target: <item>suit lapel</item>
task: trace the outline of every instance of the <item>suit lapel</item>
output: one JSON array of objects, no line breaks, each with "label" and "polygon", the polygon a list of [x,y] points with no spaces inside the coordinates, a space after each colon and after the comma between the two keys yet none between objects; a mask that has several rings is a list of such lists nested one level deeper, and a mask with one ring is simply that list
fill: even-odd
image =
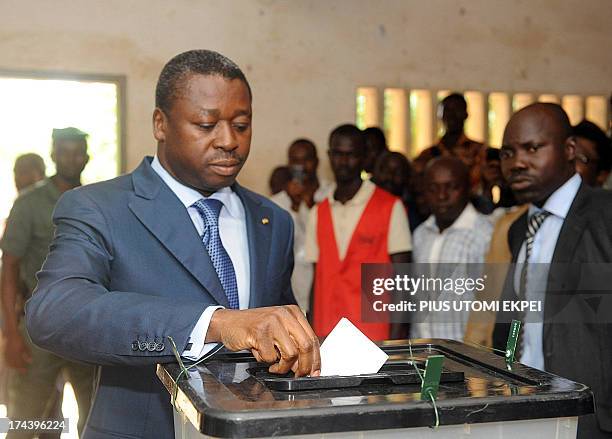
[{"label": "suit lapel", "polygon": [[591,189],[582,182],[565,218],[558,237],[548,275],[546,297],[547,304],[544,308],[544,321],[543,334],[545,349],[550,346],[551,334],[551,327],[550,322],[559,311],[566,307],[570,299],[564,280],[573,277],[573,271],[580,266],[569,265],[573,258],[576,247],[582,236],[586,223],[586,214],[588,199]]},{"label": "suit lapel", "polygon": [[184,206],[174,194],[163,182],[151,167],[147,158],[142,163],[132,176],[134,187],[134,196],[129,204],[129,208],[139,220],[159,241],[201,284],[220,305],[229,307],[227,299],[211,261]]},{"label": "suit lapel", "polygon": [[262,206],[261,202],[248,191],[243,188],[237,183],[235,183],[233,189],[239,197],[243,204],[245,211],[249,253],[250,281],[250,293],[249,308],[254,308],[260,306],[261,300],[265,293],[262,289],[264,288],[271,242],[271,236],[274,225],[272,221],[272,209]]},{"label": "suit lapel", "polygon": [[518,256],[521,248],[526,236],[527,230],[527,224],[528,210],[520,216],[511,227],[509,237],[509,242],[511,247],[512,257],[512,261],[514,262],[518,261]]},{"label": "suit lapel", "polygon": [[585,228],[586,222],[586,216],[588,204],[588,198],[592,190],[582,182],[580,187],[564,221],[560,232],[553,256],[552,263],[566,263],[572,260],[573,254]]},{"label": "suit lapel", "polygon": [[[570,261],[585,228],[589,194],[592,190],[582,182],[572,203],[561,228],[551,263],[562,263]],[[525,214],[518,218],[511,230],[510,241],[513,261],[517,261],[519,252],[526,236],[528,211]]]}]

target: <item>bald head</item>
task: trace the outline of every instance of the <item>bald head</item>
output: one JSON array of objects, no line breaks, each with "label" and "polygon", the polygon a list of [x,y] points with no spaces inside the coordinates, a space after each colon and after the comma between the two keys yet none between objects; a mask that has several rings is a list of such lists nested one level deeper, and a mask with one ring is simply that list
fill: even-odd
[{"label": "bald head", "polygon": [[566,113],[559,105],[550,103],[538,103],[527,106],[512,116],[506,127],[500,156],[503,175],[508,182],[519,202],[531,202],[541,207],[551,194],[568,180],[575,172],[575,141],[571,134],[571,125]]},{"label": "bald head", "polygon": [[523,108],[515,113],[510,119],[507,125],[504,134],[504,138],[507,130],[519,125],[529,124],[538,126],[539,129],[545,131],[549,137],[556,139],[556,145],[562,145],[568,137],[572,135],[572,126],[566,113],[560,105],[552,103],[534,103]]}]

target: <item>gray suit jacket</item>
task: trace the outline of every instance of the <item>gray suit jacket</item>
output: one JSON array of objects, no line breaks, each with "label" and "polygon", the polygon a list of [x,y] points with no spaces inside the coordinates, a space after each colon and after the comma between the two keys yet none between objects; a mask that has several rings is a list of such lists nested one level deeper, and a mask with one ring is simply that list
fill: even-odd
[{"label": "gray suit jacket", "polygon": [[[588,385],[594,392],[596,404],[596,416],[585,416],[580,419],[578,438],[612,437],[612,323],[612,287],[610,283],[612,276],[612,192],[594,189],[582,184],[571,206],[560,232],[549,273],[544,308],[543,349],[546,371]],[[513,261],[517,261],[519,252],[527,232],[527,212],[514,222],[508,233],[509,244],[513,254]],[[510,324],[498,323],[494,333],[494,345],[504,351]],[[509,274],[504,288],[503,300],[516,300],[512,273]],[[505,316],[505,322],[514,316]]]},{"label": "gray suit jacket", "polygon": [[[26,307],[26,324],[33,341],[41,347],[68,358],[99,365],[96,394],[85,432],[85,439],[108,438],[174,438],[170,397],[155,376],[155,364],[175,361],[167,336],[172,336],[181,352],[186,347],[190,333],[205,308],[212,304],[229,305],[213,266],[185,208],[150,166],[149,157],[131,174],[66,192],[54,211],[55,235],[47,260],[38,276],[38,287]],[[235,184],[233,188],[245,207],[250,263],[250,308],[295,303],[290,283],[293,266],[293,225],[289,214],[266,199]]]}]

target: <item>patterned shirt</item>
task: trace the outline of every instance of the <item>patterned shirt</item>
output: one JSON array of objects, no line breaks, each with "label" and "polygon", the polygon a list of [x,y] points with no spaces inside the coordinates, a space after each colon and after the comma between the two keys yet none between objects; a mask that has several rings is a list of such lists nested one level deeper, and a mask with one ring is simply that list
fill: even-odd
[{"label": "patterned shirt", "polygon": [[[440,233],[433,214],[416,229],[413,236],[413,254],[415,263],[431,263],[431,275],[438,278],[447,278],[472,277],[479,274],[474,272],[466,273],[467,267],[455,264],[474,264],[483,263],[488,249],[493,229],[493,225],[488,217],[477,212],[469,202],[463,211],[451,226]],[[415,338],[439,338],[463,341],[466,326],[469,316],[469,310],[458,311],[419,313],[415,316],[411,336]],[[467,292],[461,295],[450,293],[441,293],[439,299],[453,301],[473,300],[474,293]],[[428,298],[422,295],[420,301]]]}]

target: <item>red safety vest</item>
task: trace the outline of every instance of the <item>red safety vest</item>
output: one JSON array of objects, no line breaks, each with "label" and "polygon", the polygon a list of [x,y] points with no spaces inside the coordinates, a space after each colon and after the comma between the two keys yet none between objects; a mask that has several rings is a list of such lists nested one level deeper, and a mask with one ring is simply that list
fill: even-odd
[{"label": "red safety vest", "polygon": [[314,293],[313,328],[317,336],[322,337],[327,336],[342,317],[346,317],[359,329],[372,340],[384,340],[389,338],[390,327],[389,323],[362,323],[361,318],[361,263],[390,263],[388,251],[388,235],[392,211],[397,198],[383,190],[376,188],[364,210],[353,233],[344,260],[340,260],[333,225],[330,204],[328,198],[318,205],[317,220],[317,239],[319,250],[319,256],[316,267]]}]

